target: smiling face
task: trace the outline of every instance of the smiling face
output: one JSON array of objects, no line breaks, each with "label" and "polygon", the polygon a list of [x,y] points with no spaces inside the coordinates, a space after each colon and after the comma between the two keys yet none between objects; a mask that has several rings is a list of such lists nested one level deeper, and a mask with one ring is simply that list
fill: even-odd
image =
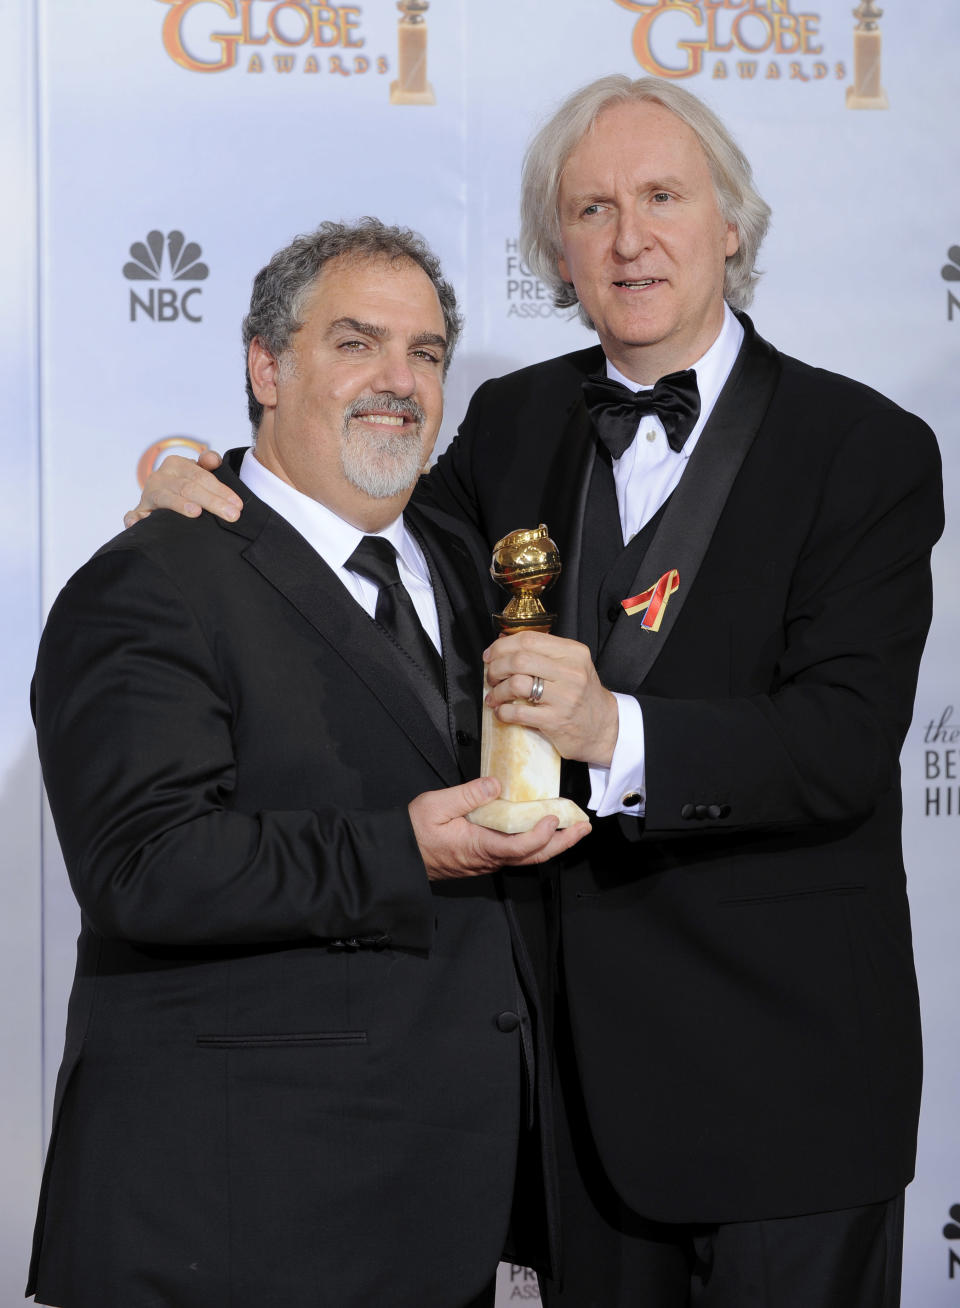
[{"label": "smiling face", "polygon": [[561,277],[572,284],[596,328],[608,359],[629,378],[648,384],[697,360],[717,338],[723,321],[723,277],[726,258],[739,248],[735,227],[722,219],[706,155],[693,130],[674,114],[656,102],[630,101],[606,108],[566,161],[559,190],[559,215],[562,253],[558,261]]},{"label": "smiling face", "polygon": [[255,337],[247,361],[254,393],[265,409],[256,441],[256,458],[277,476],[365,531],[379,530],[401,512],[435,442],[443,412],[442,380],[446,344],[443,314],[435,288],[421,268],[409,260],[342,256],[324,264],[299,315],[302,323],[279,361]]}]

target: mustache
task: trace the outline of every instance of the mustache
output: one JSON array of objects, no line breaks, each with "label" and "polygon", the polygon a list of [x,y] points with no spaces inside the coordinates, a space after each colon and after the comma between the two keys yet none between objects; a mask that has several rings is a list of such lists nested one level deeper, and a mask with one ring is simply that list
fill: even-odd
[{"label": "mustache", "polygon": [[344,422],[357,417],[373,408],[398,416],[408,417],[418,424],[423,424],[426,415],[421,405],[412,398],[399,397],[389,392],[358,397],[344,409]]}]

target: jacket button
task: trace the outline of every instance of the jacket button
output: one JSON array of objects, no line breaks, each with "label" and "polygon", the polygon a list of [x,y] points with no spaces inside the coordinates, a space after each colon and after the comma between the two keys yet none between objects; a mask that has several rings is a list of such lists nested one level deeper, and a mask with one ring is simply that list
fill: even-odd
[{"label": "jacket button", "polygon": [[456,741],[458,745],[466,747],[474,742],[474,737],[468,732],[462,729],[458,729],[456,732]]},{"label": "jacket button", "polygon": [[722,819],[726,818],[730,815],[731,809],[730,804],[723,804],[719,806],[719,812],[718,816]]},{"label": "jacket button", "polygon": [[508,1033],[516,1030],[520,1024],[520,1020],[518,1015],[511,1011],[506,1011],[499,1014],[496,1019],[497,1028],[502,1032]]},{"label": "jacket button", "polygon": [[620,605],[613,605],[607,609],[607,618],[608,622],[613,623],[616,621],[621,611],[622,611]]},{"label": "jacket button", "polygon": [[722,810],[720,805],[714,803],[707,806],[707,816],[711,819],[715,820],[720,818],[722,815]]},{"label": "jacket button", "polygon": [[680,811],[680,815],[682,819],[687,820],[693,818],[695,813],[695,810],[693,805],[689,803],[683,805]]},{"label": "jacket button", "polygon": [[694,814],[697,819],[704,819],[708,814],[708,810],[707,805],[699,804],[695,806]]}]

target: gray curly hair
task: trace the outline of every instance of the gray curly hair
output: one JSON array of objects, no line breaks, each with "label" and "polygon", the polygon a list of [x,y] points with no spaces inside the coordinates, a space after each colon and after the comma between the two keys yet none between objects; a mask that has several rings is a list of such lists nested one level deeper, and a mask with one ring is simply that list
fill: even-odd
[{"label": "gray curly hair", "polygon": [[557,264],[561,249],[558,202],[562,172],[570,155],[588,133],[600,114],[611,106],[632,101],[657,103],[676,115],[692,129],[705,152],[723,220],[735,224],[740,248],[726,259],[724,297],[734,309],[747,308],[759,275],[754,264],[769,223],[771,211],[754,187],[750,164],[720,119],[693,94],[663,79],[648,77],[633,81],[624,75],[611,75],[595,80],[568,98],[535,136],[525,156],[521,187],[520,253],[530,270],[552,290],[556,307],[579,305],[579,316],[586,326],[593,327],[572,285],[561,278]]},{"label": "gray curly hair", "polygon": [[[326,221],[313,232],[297,236],[289,245],[278,251],[254,278],[249,311],[243,321],[242,332],[245,360],[252,340],[257,337],[277,360],[286,350],[294,333],[303,325],[300,316],[306,300],[325,262],[343,256],[394,261],[410,260],[424,271],[436,290],[443,315],[446,340],[443,373],[445,378],[463,325],[452,285],[443,278],[440,262],[420,235],[409,229],[388,225],[369,215],[354,224]],[[248,367],[246,369],[246,388],[249,415],[254,434],[258,431],[264,411],[253,391]]]}]

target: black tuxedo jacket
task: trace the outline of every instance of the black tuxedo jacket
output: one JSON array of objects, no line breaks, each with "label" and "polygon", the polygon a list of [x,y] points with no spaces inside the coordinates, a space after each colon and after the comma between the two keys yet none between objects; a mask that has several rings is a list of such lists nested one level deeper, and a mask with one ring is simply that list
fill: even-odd
[{"label": "black tuxedo jacket", "polygon": [[[736,364],[640,565],[615,599],[639,594],[675,567],[681,580],[657,633],[621,611],[596,661],[605,686],[638,696],[644,716],[647,790],[645,818],[605,818],[569,858],[557,882],[568,998],[582,1088],[600,1157],[616,1189],[636,1212],[665,1221],[737,1221],[853,1206],[890,1197],[912,1176],[920,1084],[920,1028],[900,835],[899,751],[908,726],[931,605],[929,555],[943,522],[936,440],[923,423],[864,386],[780,355],[744,321],[746,336]],[[458,435],[419,493],[459,511],[491,541],[515,528],[547,522],[566,569],[552,597],[561,635],[575,636],[590,625],[577,606],[581,559],[592,550],[582,520],[596,454],[580,383],[604,364],[599,347],[559,358],[481,386]]]},{"label": "black tuxedo jacket", "polygon": [[70,878],[82,911],[82,930],[29,1289],[59,1308],[267,1308],[271,1305],[450,1305],[468,1302],[494,1273],[509,1217],[520,1121],[522,1010],[508,924],[496,879],[429,884],[407,815],[412,796],[477,775],[482,650],[489,620],[475,616],[482,583],[465,538],[415,510],[407,515],[433,570],[449,693],[447,703],[412,669],[299,534],[223,469],[222,476],[246,501],[237,525],[159,513],[112,541],[72,578],[54,606],[42,642],[33,692],[45,782]]}]

